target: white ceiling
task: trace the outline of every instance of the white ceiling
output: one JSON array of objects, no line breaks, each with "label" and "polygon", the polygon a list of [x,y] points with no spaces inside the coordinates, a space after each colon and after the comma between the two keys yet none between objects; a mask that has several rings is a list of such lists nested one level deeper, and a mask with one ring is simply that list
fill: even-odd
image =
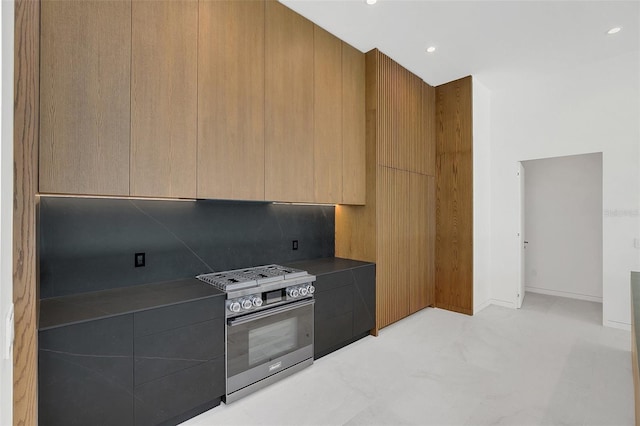
[{"label": "white ceiling", "polygon": [[[482,76],[480,81],[496,90],[504,80],[516,75],[523,79],[533,74],[578,69],[589,64],[629,52],[638,52],[640,44],[640,1],[540,1],[510,0],[496,1],[478,0],[472,1],[378,0],[377,4],[370,6],[363,0],[279,0],[284,4],[364,52],[376,47],[432,85],[438,85],[468,75]],[[606,31],[615,26],[624,28],[617,35],[607,35]],[[424,49],[432,45],[438,48],[434,54],[427,54]]]}]

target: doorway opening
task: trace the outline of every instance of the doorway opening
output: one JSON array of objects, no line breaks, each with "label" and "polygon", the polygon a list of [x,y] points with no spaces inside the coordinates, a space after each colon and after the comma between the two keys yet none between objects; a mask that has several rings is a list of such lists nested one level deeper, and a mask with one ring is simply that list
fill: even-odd
[{"label": "doorway opening", "polygon": [[581,300],[599,303],[600,317],[602,313],[603,282],[602,189],[602,153],[585,154],[532,160],[520,162],[520,236],[521,280],[518,291],[519,296],[517,304],[520,308],[526,293],[535,293]]}]

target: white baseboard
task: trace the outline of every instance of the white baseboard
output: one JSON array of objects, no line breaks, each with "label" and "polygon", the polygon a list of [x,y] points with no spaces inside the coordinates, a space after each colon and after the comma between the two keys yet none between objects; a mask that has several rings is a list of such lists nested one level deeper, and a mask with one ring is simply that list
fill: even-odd
[{"label": "white baseboard", "polygon": [[475,306],[473,311],[474,315],[491,305],[491,299],[487,299],[487,300]]},{"label": "white baseboard", "polygon": [[604,320],[603,322],[603,326],[613,328],[629,331],[631,331],[631,324],[627,323],[610,320]]},{"label": "white baseboard", "polygon": [[570,298],[587,301],[602,303],[602,297],[587,295],[575,293],[548,289],[525,286],[525,292],[528,292],[542,294],[556,296]]},{"label": "white baseboard", "polygon": [[498,299],[490,299],[490,304],[508,308],[515,309],[516,309],[516,305],[515,302],[511,301],[507,301]]}]

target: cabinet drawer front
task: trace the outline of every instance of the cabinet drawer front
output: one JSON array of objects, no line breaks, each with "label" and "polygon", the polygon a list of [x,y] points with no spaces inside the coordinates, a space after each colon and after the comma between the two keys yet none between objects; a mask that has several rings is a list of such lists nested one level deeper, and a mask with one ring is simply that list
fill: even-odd
[{"label": "cabinet drawer front", "polygon": [[315,308],[314,313],[315,319],[315,323],[322,326],[322,322],[330,318],[350,312],[353,310],[353,294],[351,286],[345,286],[329,291],[316,293],[315,298]]},{"label": "cabinet drawer front", "polygon": [[135,388],[134,395],[135,399],[134,408],[136,425],[157,425],[222,396],[225,392],[225,376],[224,355],[200,365],[183,370],[165,377],[149,382]]},{"label": "cabinet drawer front", "polygon": [[316,288],[316,292],[322,292],[332,290],[336,288],[353,284],[353,278],[350,270],[344,270],[346,271],[335,272],[327,274],[318,275],[314,284]]},{"label": "cabinet drawer front", "polygon": [[137,337],[156,333],[210,320],[224,317],[224,297],[212,297],[205,299],[149,310],[143,312],[135,313],[134,322],[134,335]]},{"label": "cabinet drawer front", "polygon": [[135,385],[138,386],[149,381],[160,378],[181,370],[199,365],[224,354],[224,322],[221,318],[196,324],[136,338],[134,343],[135,377]]}]

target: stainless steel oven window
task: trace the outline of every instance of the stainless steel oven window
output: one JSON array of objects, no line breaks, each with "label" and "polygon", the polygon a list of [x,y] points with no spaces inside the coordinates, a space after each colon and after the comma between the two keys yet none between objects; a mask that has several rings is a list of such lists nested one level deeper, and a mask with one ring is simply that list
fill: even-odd
[{"label": "stainless steel oven window", "polygon": [[249,351],[248,357],[249,365],[252,366],[263,362],[283,353],[285,353],[293,349],[298,345],[297,338],[298,317],[292,317],[254,329],[249,331],[249,343],[248,347]]},{"label": "stainless steel oven window", "polygon": [[[304,348],[313,348],[313,301],[301,301],[228,320],[227,333],[227,379],[261,366],[268,368],[272,362],[288,354],[296,352]],[[260,362],[256,362],[259,357],[265,358]]]}]

